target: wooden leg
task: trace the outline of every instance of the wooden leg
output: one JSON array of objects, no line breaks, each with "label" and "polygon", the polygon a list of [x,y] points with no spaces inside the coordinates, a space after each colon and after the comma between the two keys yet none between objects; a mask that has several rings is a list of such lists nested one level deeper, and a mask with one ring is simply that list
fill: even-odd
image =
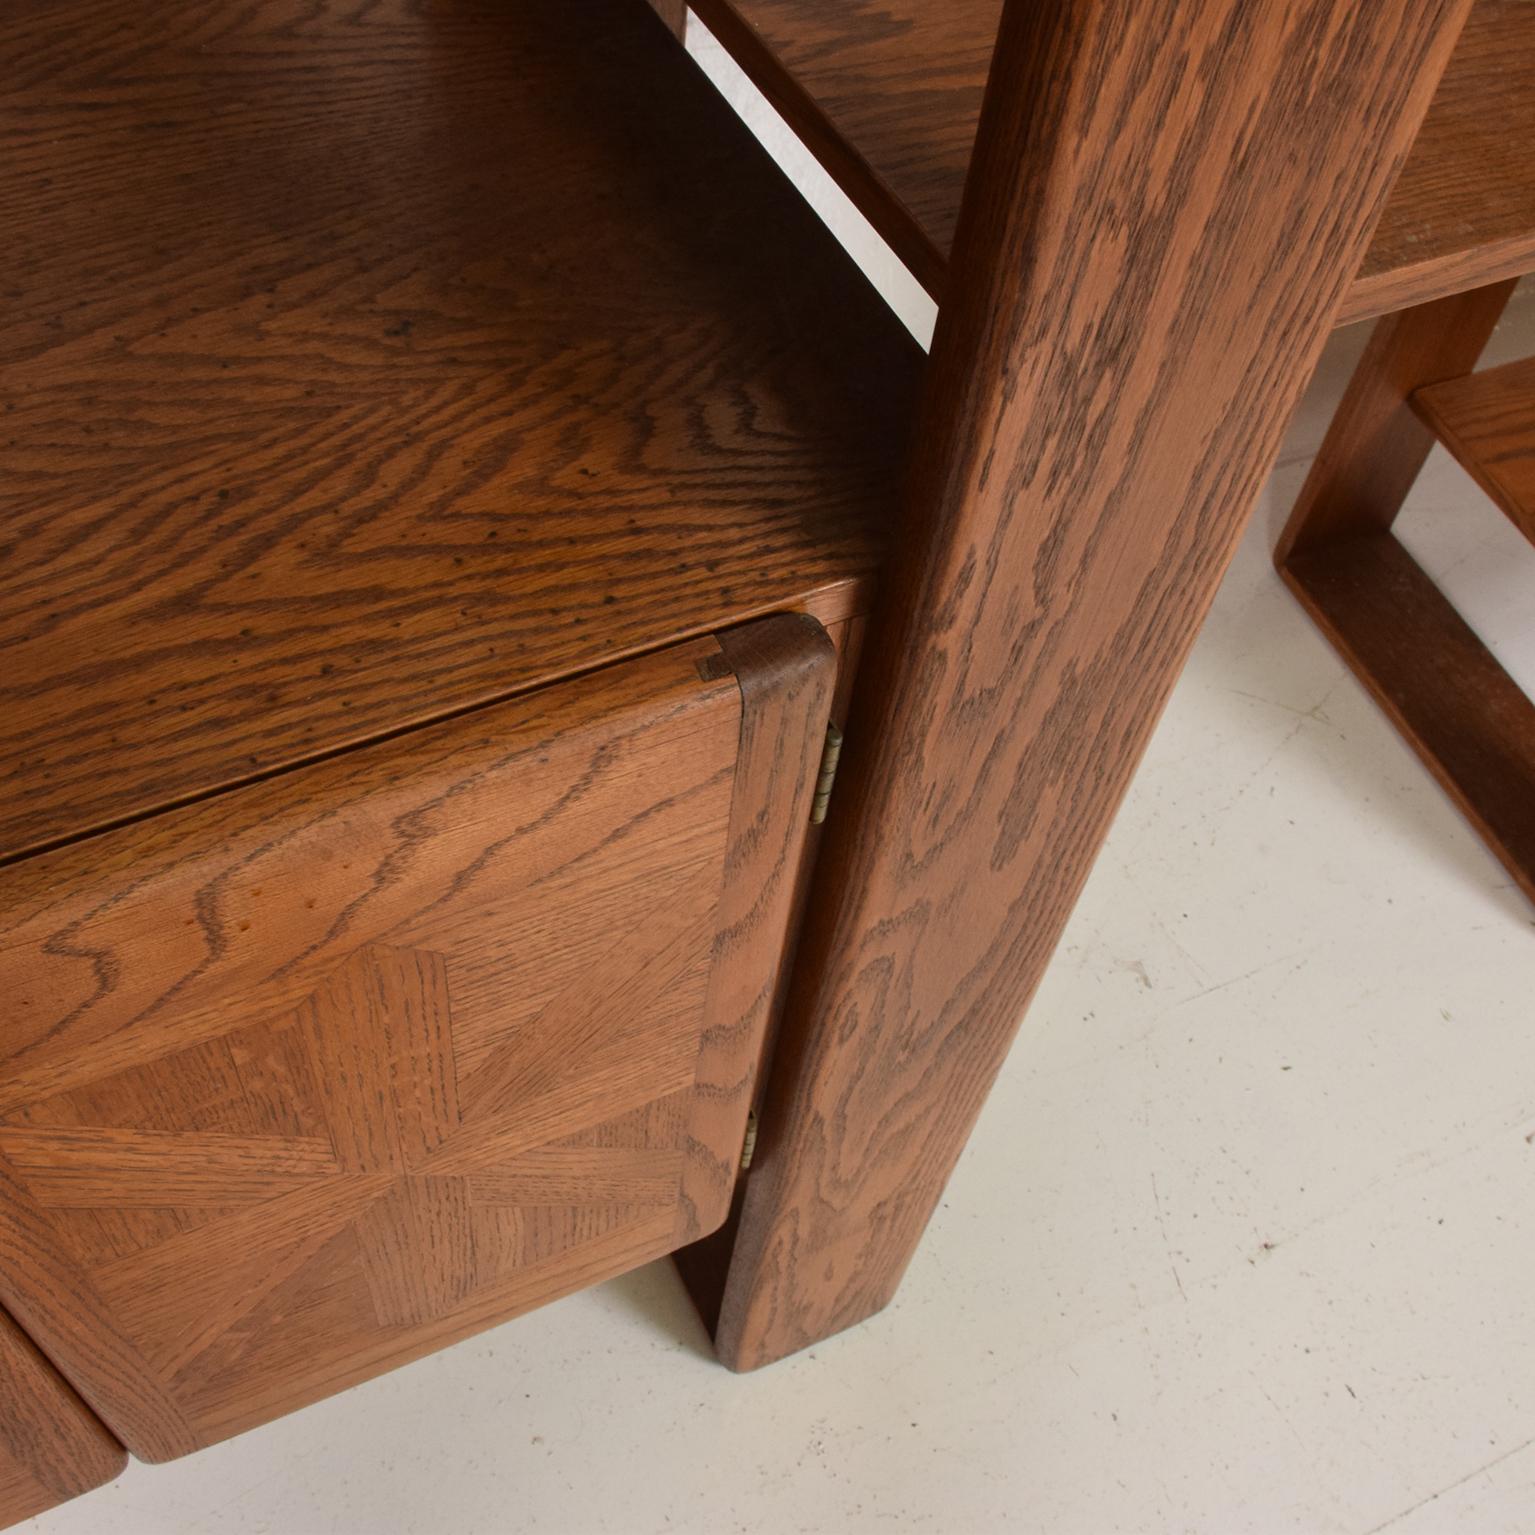
[{"label": "wooden leg", "polygon": [[1535,897],[1535,707],[1390,531],[1392,525],[1436,438],[1408,401],[1415,390],[1471,371],[1516,284],[1506,282],[1398,313],[1380,321],[1351,381],[1276,551],[1276,563],[1291,590],[1530,899]]},{"label": "wooden leg", "polygon": [[1535,706],[1397,539],[1388,532],[1296,552],[1282,567],[1283,579],[1531,902],[1535,892]]},{"label": "wooden leg", "polygon": [[1276,549],[1275,559],[1282,571],[1290,555],[1389,529],[1437,439],[1408,403],[1415,389],[1467,373],[1475,366],[1517,282],[1507,281],[1382,317],[1351,380]]},{"label": "wooden leg", "polygon": [[1140,3],[1008,0],[933,355],[905,530],[865,651],[844,760],[719,1315],[717,1349],[737,1369],[765,1364],[867,1317],[889,1301],[958,1157],[1218,583],[1464,19],[1467,0],[1144,0]]}]

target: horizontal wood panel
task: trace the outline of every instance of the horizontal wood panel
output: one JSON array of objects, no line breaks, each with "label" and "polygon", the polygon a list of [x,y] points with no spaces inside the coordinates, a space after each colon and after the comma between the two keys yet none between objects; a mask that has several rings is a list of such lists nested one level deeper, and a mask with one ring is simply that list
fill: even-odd
[{"label": "horizontal wood panel", "polygon": [[832,647],[813,620],[788,616],[748,628],[768,636],[755,652],[700,640],[13,864],[0,877],[0,1295],[137,1455],[154,1460],[183,1453],[692,1239],[725,1216],[780,949],[786,903],[832,679]]},{"label": "horizontal wood panel", "polygon": [[1413,395],[1414,406],[1453,454],[1529,540],[1535,543],[1535,361],[1534,357],[1429,386]]},{"label": "horizontal wood panel", "polygon": [[1535,897],[1535,706],[1397,540],[1387,532],[1292,553],[1280,571],[1300,601],[1522,889],[1534,901]]},{"label": "horizontal wood panel", "polygon": [[1340,312],[1339,323],[1376,315],[1535,271],[1535,158],[1528,150],[1535,137],[1535,7],[1526,0],[1477,0],[1418,139],[1397,180],[1353,288]]},{"label": "horizontal wood panel", "polygon": [[919,358],[908,338],[694,65],[637,0],[472,0],[444,7],[399,0],[193,4],[193,0],[57,0],[0,14],[0,198],[8,233],[0,259],[0,722],[0,859],[622,657],[789,605],[834,618],[863,605],[888,532]]},{"label": "horizontal wood panel", "polygon": [[[941,295],[1003,0],[697,0],[694,9],[745,67],[931,293]],[[1479,0],[1337,321],[1343,323],[1535,269],[1535,118],[1535,7],[1526,0]]]}]

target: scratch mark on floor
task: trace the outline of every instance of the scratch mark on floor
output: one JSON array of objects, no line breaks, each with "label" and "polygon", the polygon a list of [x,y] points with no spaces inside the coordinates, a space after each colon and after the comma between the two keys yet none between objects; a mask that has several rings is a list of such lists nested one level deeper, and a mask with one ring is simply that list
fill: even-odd
[{"label": "scratch mark on floor", "polygon": [[1244,982],[1265,971],[1301,958],[1307,951],[1302,950],[1286,954],[1265,962],[1242,974],[1209,986],[1181,1000],[1178,1006],[1186,1006],[1196,1001]]},{"label": "scratch mark on floor", "polygon": [[1167,1233],[1155,1173],[1150,1174],[1157,1223],[1162,1237],[1165,1253],[1180,1296],[1187,1305],[1187,1299]]},{"label": "scratch mark on floor", "polygon": [[1477,1477],[1489,1471],[1535,1444],[1535,1435],[1520,1444],[1467,1473],[1460,1478],[1426,1497],[1371,1529],[1365,1535],[1376,1535],[1448,1493],[1454,1491]]}]

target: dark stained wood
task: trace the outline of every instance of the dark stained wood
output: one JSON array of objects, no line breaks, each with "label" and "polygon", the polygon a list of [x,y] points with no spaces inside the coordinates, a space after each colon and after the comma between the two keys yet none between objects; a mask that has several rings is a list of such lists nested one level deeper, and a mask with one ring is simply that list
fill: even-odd
[{"label": "dark stained wood", "polygon": [[940,312],[906,526],[866,645],[842,769],[767,1098],[717,1335],[721,1357],[738,1368],[763,1364],[871,1315],[891,1298],[992,1082],[1220,578],[1467,12],[1462,0],[1291,5],[1225,0],[1038,6],[1016,0],[1007,9],[956,248],[953,296]]},{"label": "dark stained wood", "polygon": [[[1003,0],[696,0],[699,16],[733,53],[928,290],[940,298]],[[1535,269],[1535,107],[1535,7],[1526,0],[1480,0],[1351,290],[1337,312],[1340,324]]]},{"label": "dark stained wood", "polygon": [[7,230],[0,270],[0,857],[13,856],[644,650],[789,606],[835,621],[862,609],[888,534],[920,357],[908,338],[695,66],[635,0],[473,0],[425,7],[408,0],[264,0],[210,7],[187,0],[57,0],[0,14],[0,202]]},{"label": "dark stained wood", "polygon": [[784,969],[798,871],[837,672],[835,648],[820,624],[805,615],[781,615],[719,635],[720,649],[739,680],[742,697],[741,729],[729,840],[717,915],[714,957],[705,1012],[707,1021],[694,1074],[696,1130],[688,1143],[682,1181],[686,1240],[699,1240],[721,1225],[738,1180],[744,1125],[754,1096]]},{"label": "dark stained wood", "polygon": [[686,0],[647,0],[651,7],[668,28],[679,40],[684,38],[688,11]]},{"label": "dark stained wood", "polygon": [[1294,554],[1280,571],[1300,601],[1528,897],[1535,901],[1535,707],[1396,539],[1390,533],[1356,538]]},{"label": "dark stained wood", "polygon": [[1350,538],[1389,530],[1436,440],[1410,404],[1414,392],[1426,384],[1464,374],[1474,367],[1516,284],[1511,280],[1399,312],[1379,319],[1316,457],[1275,551],[1281,567],[1291,554]]},{"label": "dark stained wood", "polygon": [[725,46],[929,292],[940,299],[1002,7],[1000,0],[716,0],[693,0],[696,16]]},{"label": "dark stained wood", "polygon": [[126,1453],[67,1386],[10,1318],[0,1311],[0,1529],[16,1524],[115,1478],[126,1465]]},{"label": "dark stained wood", "polygon": [[[782,868],[773,868],[773,923],[759,921],[754,927],[763,937],[773,925],[779,934],[773,952],[779,960],[775,974],[766,962],[749,971],[752,1009],[767,1007],[767,1023],[761,1061],[753,1063],[753,1075],[721,1095],[734,1104],[744,1087],[753,1108],[758,1107],[771,1073],[772,1050],[787,991],[824,825],[805,825],[809,803],[794,803],[802,835],[798,838],[787,907],[783,908]],[[732,1195],[730,1214],[717,1230],[676,1252],[677,1267],[703,1320],[712,1332],[717,1323],[740,1214],[742,1184],[738,1167],[731,1169]],[[861,651],[865,619],[855,617],[825,632],[835,651],[835,683],[829,698],[831,722],[844,725]],[[825,738],[824,730],[812,740],[798,770],[808,765],[811,780],[817,777]],[[749,842],[742,855],[761,865],[765,858]],[[771,754],[762,753],[765,763],[784,753],[777,745]],[[762,992],[762,979],[771,973],[771,991]],[[746,771],[744,735],[742,772]],[[744,732],[749,713],[742,718]],[[736,632],[750,636],[751,629]]]},{"label": "dark stained wood", "polygon": [[1391,528],[1439,433],[1527,536],[1535,536],[1535,368],[1526,363],[1470,374],[1515,285],[1509,280],[1380,319],[1345,394],[1276,550],[1276,565],[1301,602],[1525,892],[1535,899],[1535,707],[1392,535]]},{"label": "dark stained wood", "polygon": [[1414,407],[1465,468],[1527,538],[1535,543],[1535,358],[1531,358],[1423,388],[1413,398]]},{"label": "dark stained wood", "polygon": [[1339,318],[1341,323],[1385,313],[1445,295],[1490,284],[1535,270],[1535,157],[1527,153],[1535,134],[1535,7],[1526,0],[1474,0],[1471,17],[1420,135],[1397,182]]},{"label": "dark stained wood", "polygon": [[658,1256],[719,1226],[730,1204],[831,686],[831,646],[812,618],[784,615],[728,637],[694,641],[32,857],[0,872],[0,1297],[134,1453],[156,1461],[212,1442],[541,1303]]}]

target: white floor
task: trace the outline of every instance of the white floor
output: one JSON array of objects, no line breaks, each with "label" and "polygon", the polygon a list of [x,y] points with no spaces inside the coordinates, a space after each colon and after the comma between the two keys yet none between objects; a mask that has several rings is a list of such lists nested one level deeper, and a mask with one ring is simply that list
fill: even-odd
[{"label": "white floor", "polygon": [[[409,1535],[581,1532],[1003,1531],[1063,1535],[1274,1532],[1535,1533],[1535,916],[1280,587],[1266,556],[1363,337],[1337,337],[1031,1016],[899,1299],[882,1317],[804,1356],[744,1379],[718,1369],[669,1265],[641,1271],[184,1462],[145,1468],[28,1526],[40,1535]],[[1535,559],[1454,465],[1436,455],[1405,516],[1404,536],[1523,681],[1535,689]],[[1493,354],[1535,353],[1535,289],[1518,295]]]}]

